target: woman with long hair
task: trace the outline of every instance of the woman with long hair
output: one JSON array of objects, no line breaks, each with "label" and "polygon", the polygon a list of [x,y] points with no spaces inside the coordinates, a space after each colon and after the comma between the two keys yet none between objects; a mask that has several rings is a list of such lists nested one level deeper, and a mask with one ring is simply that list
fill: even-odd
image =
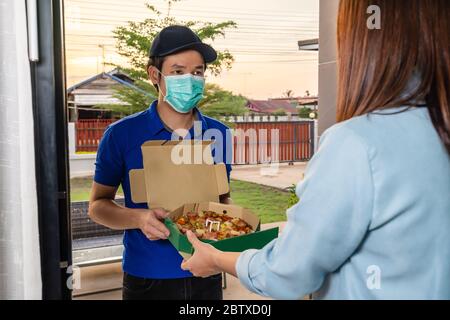
[{"label": "woman with long hair", "polygon": [[[183,263],[182,267],[201,277],[224,271],[237,276],[248,289],[262,295],[283,299],[299,299],[310,293],[317,299],[450,299],[450,2],[446,0],[341,0],[338,21],[338,53],[339,83],[337,103],[337,124],[322,135],[319,151],[309,164],[304,182],[298,184],[297,193],[301,201],[288,211],[288,222],[280,237],[261,250],[250,250],[240,254],[221,252],[189,235],[195,249],[193,257]],[[377,5],[381,11],[381,29],[372,29],[367,26],[368,6]]]}]

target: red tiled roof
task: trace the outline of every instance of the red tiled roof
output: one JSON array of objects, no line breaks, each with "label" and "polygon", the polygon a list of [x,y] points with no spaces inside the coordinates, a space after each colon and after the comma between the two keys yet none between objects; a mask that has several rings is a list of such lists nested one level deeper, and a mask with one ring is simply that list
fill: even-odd
[{"label": "red tiled roof", "polygon": [[247,106],[252,112],[263,113],[270,114],[278,111],[283,110],[287,113],[294,114],[298,114],[298,112],[297,108],[290,103],[285,101],[281,101],[271,100],[267,101],[255,100],[249,100]]},{"label": "red tiled roof", "polygon": [[303,98],[298,100],[299,105],[317,105],[318,103],[318,98]]},{"label": "red tiled roof", "polygon": [[301,97],[281,98],[276,98],[269,100],[272,101],[284,101],[288,102],[297,103],[300,105],[311,105],[318,104],[318,97],[310,96],[312,97]]}]

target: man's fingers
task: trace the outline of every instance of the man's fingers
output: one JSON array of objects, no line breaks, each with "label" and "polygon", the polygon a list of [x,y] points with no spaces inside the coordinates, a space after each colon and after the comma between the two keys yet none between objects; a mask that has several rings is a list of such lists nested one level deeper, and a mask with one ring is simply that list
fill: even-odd
[{"label": "man's fingers", "polygon": [[167,218],[169,214],[170,213],[165,210],[161,208],[156,208],[158,209],[153,209],[153,211],[155,215],[156,218],[161,220]]},{"label": "man's fingers", "polygon": [[165,224],[161,222],[161,221],[156,218],[153,218],[151,222],[151,226],[156,229],[160,232],[163,233],[167,238],[170,234],[170,232],[168,229],[165,225]]},{"label": "man's fingers", "polygon": [[150,240],[164,239],[168,238],[167,237],[164,233],[152,226],[148,226],[145,231],[147,236]]}]

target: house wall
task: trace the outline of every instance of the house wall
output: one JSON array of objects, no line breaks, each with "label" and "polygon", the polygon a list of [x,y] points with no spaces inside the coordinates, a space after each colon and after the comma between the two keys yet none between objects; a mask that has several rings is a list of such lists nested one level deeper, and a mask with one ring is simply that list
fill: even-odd
[{"label": "house wall", "polygon": [[70,178],[81,177],[89,177],[94,175],[95,168],[96,154],[74,154],[69,157],[70,164],[69,162],[70,168]]},{"label": "house wall", "polygon": [[75,127],[75,123],[68,123],[69,156],[69,160],[70,178],[78,177],[93,176],[95,168],[96,154],[76,154],[76,141],[75,143],[76,136]]},{"label": "house wall", "polygon": [[336,123],[336,109],[337,87],[337,66],[336,62],[337,54],[336,40],[337,24],[337,16],[339,0],[320,0],[320,33],[319,68],[319,135]]},{"label": "house wall", "polygon": [[79,106],[90,106],[102,104],[124,104],[123,102],[109,94],[75,94],[74,97],[74,103],[75,103]]}]

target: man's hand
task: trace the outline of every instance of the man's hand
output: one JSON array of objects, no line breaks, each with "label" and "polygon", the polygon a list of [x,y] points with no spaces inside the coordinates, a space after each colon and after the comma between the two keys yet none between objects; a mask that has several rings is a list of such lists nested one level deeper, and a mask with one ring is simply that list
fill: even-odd
[{"label": "man's hand", "polygon": [[155,209],[151,210],[143,209],[133,209],[142,216],[140,219],[139,228],[149,240],[154,241],[163,239],[164,240],[168,238],[170,234],[170,232],[167,228],[162,221],[169,215],[165,210],[161,209]]}]

